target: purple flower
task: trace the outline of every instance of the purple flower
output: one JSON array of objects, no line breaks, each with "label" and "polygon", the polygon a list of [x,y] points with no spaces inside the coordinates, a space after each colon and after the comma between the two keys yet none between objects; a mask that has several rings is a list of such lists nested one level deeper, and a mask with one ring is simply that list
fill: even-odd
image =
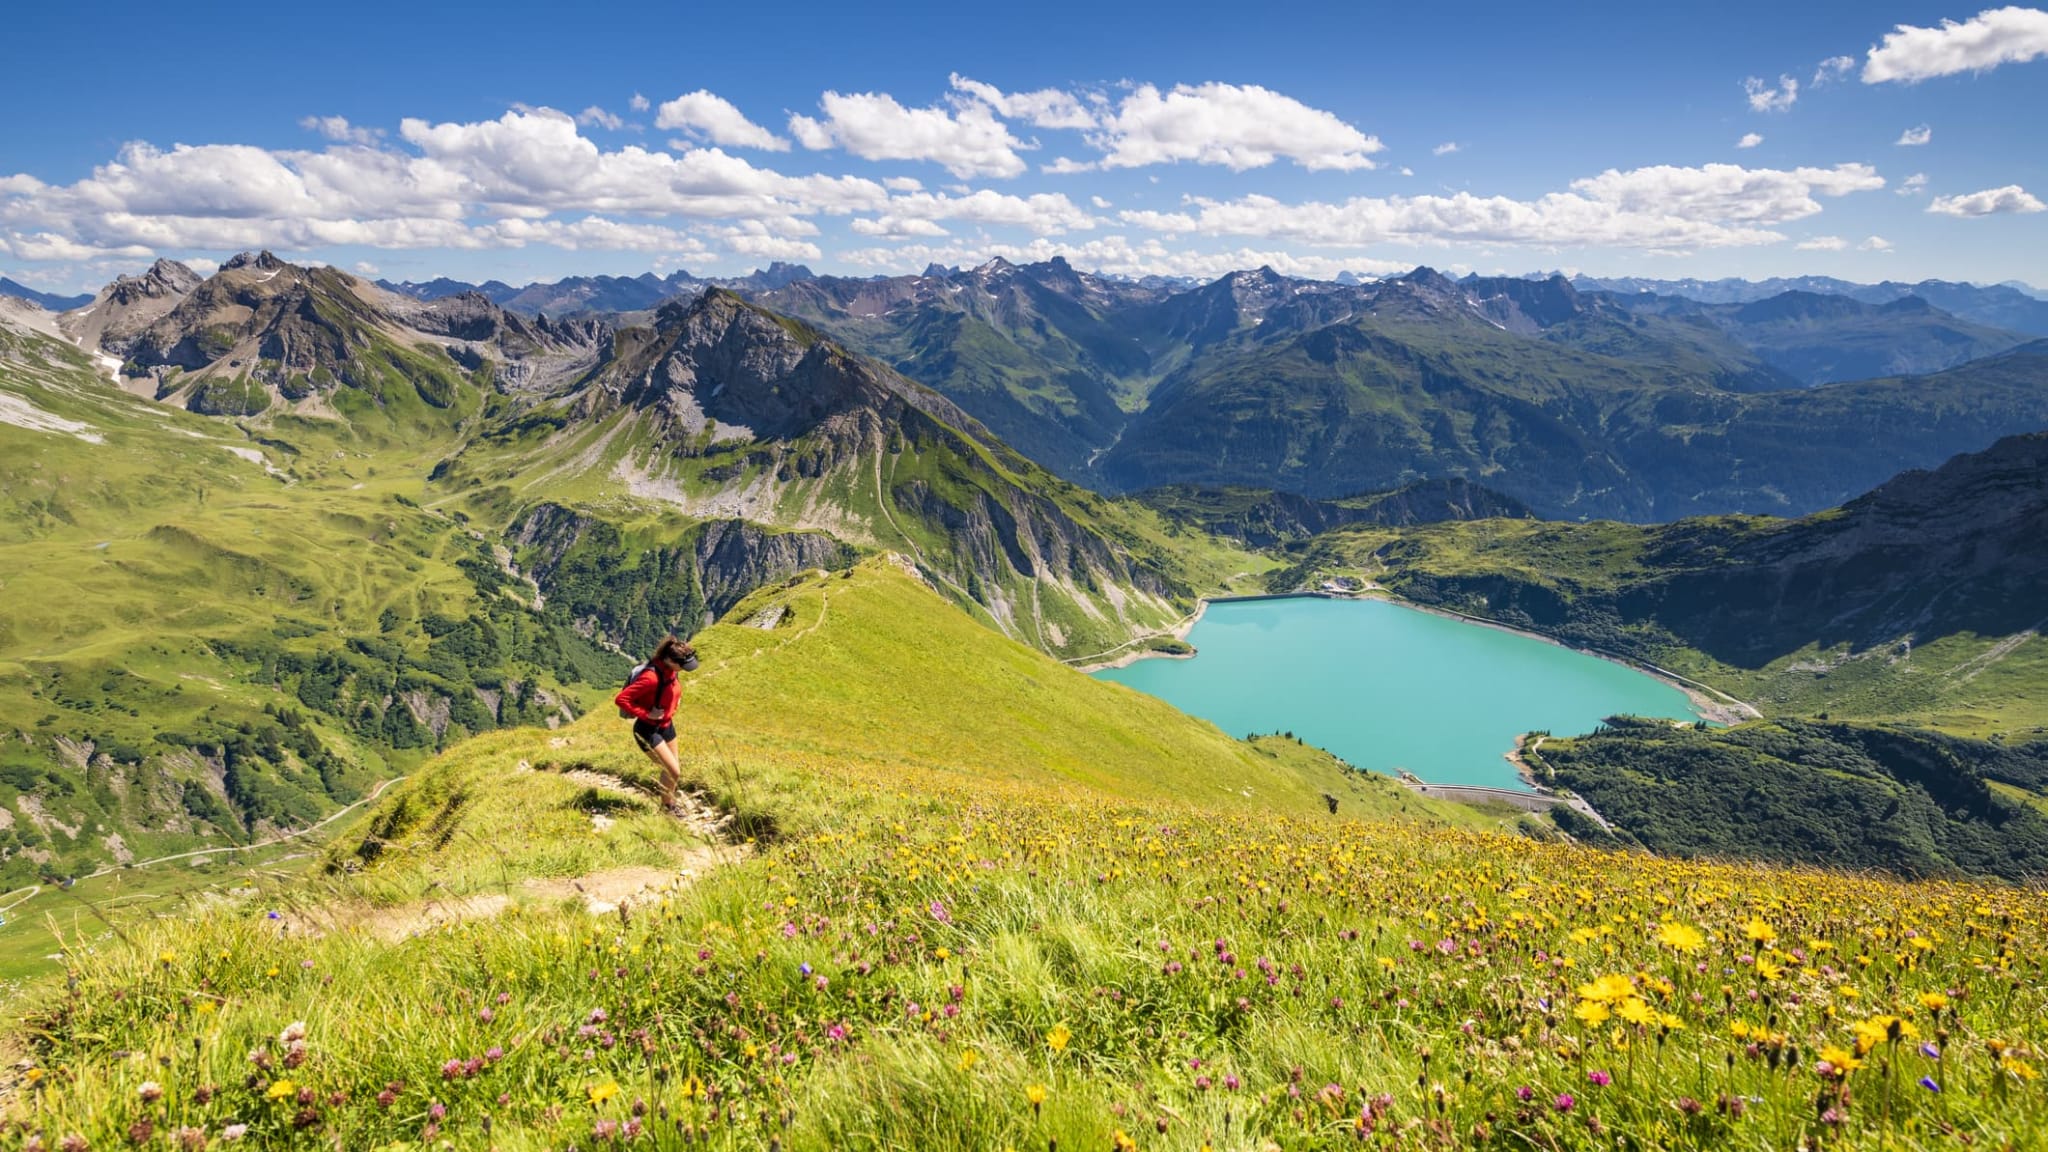
[{"label": "purple flower", "polygon": [[1568,1093],[1561,1093],[1555,1099],[1553,1105],[1556,1111],[1563,1113],[1571,1111],[1575,1105],[1575,1099]]},{"label": "purple flower", "polygon": [[489,1023],[493,1021],[495,1017],[493,1009],[486,1007],[479,1010],[477,1014],[479,1021],[483,1023]]},{"label": "purple flower", "polygon": [[1934,1043],[1923,1041],[1919,1048],[1920,1053],[1927,1058],[1936,1060],[1940,1059],[1940,1052]]},{"label": "purple flower", "polygon": [[504,1054],[502,1047],[494,1046],[486,1052],[485,1057],[488,1061],[495,1062],[503,1058]]},{"label": "purple flower", "polygon": [[934,899],[929,906],[929,912],[934,919],[943,924],[951,924],[951,916],[942,902]]},{"label": "purple flower", "polygon": [[1527,1102],[1533,1098],[1534,1090],[1529,1086],[1524,1085],[1518,1088],[1516,1092],[1516,1096],[1520,1101]]},{"label": "purple flower", "polygon": [[441,1074],[444,1080],[452,1080],[461,1076],[464,1069],[463,1061],[452,1058],[444,1062],[441,1068]]},{"label": "purple flower", "polygon": [[445,1105],[438,1101],[434,1101],[430,1107],[429,1113],[432,1119],[437,1121],[445,1118],[447,1112]]},{"label": "purple flower", "polygon": [[1930,1077],[1922,1077],[1918,1082],[1920,1086],[1930,1091],[1939,1093],[1941,1090],[1938,1084]]},{"label": "purple flower", "polygon": [[1612,1077],[1604,1070],[1595,1070],[1588,1073],[1587,1078],[1590,1083],[1596,1086],[1604,1087],[1612,1083]]},{"label": "purple flower", "polygon": [[594,1008],[587,1017],[588,1022],[592,1024],[602,1023],[608,1018],[604,1009],[600,1008]]},{"label": "purple flower", "polygon": [[1223,1080],[1224,1087],[1228,1090],[1235,1091],[1241,1087],[1241,1082],[1238,1076],[1234,1074],[1226,1074]]},{"label": "purple flower", "polygon": [[808,977],[812,975],[813,970],[811,965],[807,962],[800,964],[800,972],[803,976]]}]

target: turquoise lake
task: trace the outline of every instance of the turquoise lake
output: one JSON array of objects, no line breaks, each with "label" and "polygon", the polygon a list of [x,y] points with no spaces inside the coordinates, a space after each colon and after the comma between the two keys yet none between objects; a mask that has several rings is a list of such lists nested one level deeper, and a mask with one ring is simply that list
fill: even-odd
[{"label": "turquoise lake", "polygon": [[1233,736],[1286,730],[1360,767],[1391,773],[1404,768],[1427,782],[1523,787],[1505,756],[1520,733],[1542,729],[1560,736],[1590,733],[1605,717],[1622,713],[1683,719],[1697,718],[1685,693],[1670,685],[1626,666],[1523,635],[1428,613],[1387,601],[1299,597],[1212,603],[1187,639],[1198,649],[1193,659],[1150,659],[1095,674],[1157,696],[1189,714],[1209,720]]}]

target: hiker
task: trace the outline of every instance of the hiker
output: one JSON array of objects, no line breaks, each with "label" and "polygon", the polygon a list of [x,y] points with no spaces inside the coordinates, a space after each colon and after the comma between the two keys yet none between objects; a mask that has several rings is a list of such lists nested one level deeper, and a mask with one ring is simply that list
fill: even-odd
[{"label": "hiker", "polygon": [[660,798],[663,810],[673,810],[681,779],[674,718],[680,698],[679,673],[696,670],[700,662],[692,645],[671,635],[663,639],[648,662],[635,669],[614,700],[622,717],[633,718],[633,735],[641,750],[661,769]]}]

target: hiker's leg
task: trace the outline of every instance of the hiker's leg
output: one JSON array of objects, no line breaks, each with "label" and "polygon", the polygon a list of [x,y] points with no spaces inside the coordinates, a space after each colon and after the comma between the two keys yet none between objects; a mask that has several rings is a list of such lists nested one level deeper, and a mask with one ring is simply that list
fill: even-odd
[{"label": "hiker's leg", "polygon": [[675,741],[663,741],[655,744],[650,751],[650,757],[661,767],[660,799],[664,809],[673,807],[680,782],[680,770],[678,750]]}]

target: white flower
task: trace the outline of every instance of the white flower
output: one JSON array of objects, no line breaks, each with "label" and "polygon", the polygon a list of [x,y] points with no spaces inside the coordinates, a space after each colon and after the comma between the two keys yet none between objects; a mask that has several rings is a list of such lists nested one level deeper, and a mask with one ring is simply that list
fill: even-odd
[{"label": "white flower", "polygon": [[233,1142],[243,1140],[249,1125],[240,1123],[226,1125],[222,1131],[223,1140]]},{"label": "white flower", "polygon": [[280,1042],[286,1044],[301,1040],[306,1036],[306,1026],[304,1021],[290,1023],[279,1035]]}]

